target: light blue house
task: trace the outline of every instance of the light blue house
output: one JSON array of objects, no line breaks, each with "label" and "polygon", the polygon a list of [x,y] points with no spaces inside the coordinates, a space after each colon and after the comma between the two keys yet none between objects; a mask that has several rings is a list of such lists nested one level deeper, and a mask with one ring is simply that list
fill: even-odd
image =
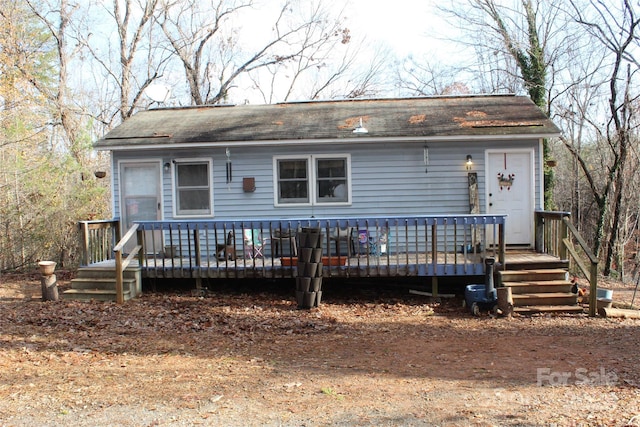
[{"label": "light blue house", "polygon": [[[542,139],[559,136],[559,130],[528,98],[516,96],[469,96],[289,103],[270,105],[219,106],[157,109],[140,112],[95,143],[96,150],[109,150],[112,154],[113,214],[122,219],[123,230],[138,220],[231,220],[265,218],[401,216],[426,215],[458,215],[476,213],[508,215],[506,244],[533,246],[533,212],[543,206]],[[470,195],[469,173],[477,176],[477,195]]]},{"label": "light blue house", "polygon": [[[155,109],[138,113],[95,143],[96,150],[111,151],[113,219],[81,222],[84,261],[67,297],[81,299],[124,299],[138,295],[143,279],[195,279],[196,286],[204,280],[247,278],[298,278],[310,248],[301,248],[310,228],[320,233],[321,251],[316,270],[324,277],[424,277],[436,295],[440,277],[459,286],[476,282],[494,269],[486,267],[497,260],[499,289],[513,291],[513,306],[523,311],[583,311],[567,279],[571,258],[591,284],[590,314],[595,315],[597,275],[597,261],[571,226],[567,213],[543,211],[543,140],[560,135],[559,129],[526,96],[498,95],[285,103],[272,105],[212,106]],[[306,297],[314,292],[297,289]],[[589,259],[577,261],[582,253]]]},{"label": "light blue house", "polygon": [[[124,239],[114,252],[137,252],[143,278],[294,277],[299,233],[305,226],[322,228],[325,276],[422,276],[434,278],[445,276],[476,276],[484,272],[483,261],[490,253],[504,265],[509,248],[549,253],[551,245],[541,240],[547,236],[538,226],[543,205],[543,139],[559,136],[560,130],[526,96],[500,95],[302,102],[267,105],[211,106],[154,109],[138,113],[95,143],[96,150],[111,151],[113,220],[83,223],[87,266],[112,258],[112,246],[101,244],[107,250],[95,250],[93,241]],[[112,237],[94,235],[103,229],[111,229]]]}]

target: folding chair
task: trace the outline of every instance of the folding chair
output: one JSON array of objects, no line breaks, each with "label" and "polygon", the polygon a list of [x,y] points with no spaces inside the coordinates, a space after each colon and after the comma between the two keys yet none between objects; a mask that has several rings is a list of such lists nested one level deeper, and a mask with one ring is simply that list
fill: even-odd
[{"label": "folding chair", "polygon": [[267,239],[263,239],[262,235],[261,230],[257,229],[244,229],[243,232],[245,253],[245,257],[251,259],[255,258],[264,257],[263,250],[265,243]]}]

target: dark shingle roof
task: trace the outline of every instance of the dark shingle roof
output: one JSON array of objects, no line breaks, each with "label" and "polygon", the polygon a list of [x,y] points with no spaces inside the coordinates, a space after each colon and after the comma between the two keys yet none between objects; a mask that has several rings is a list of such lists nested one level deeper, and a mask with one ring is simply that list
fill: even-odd
[{"label": "dark shingle roof", "polygon": [[[559,130],[528,97],[509,95],[489,96],[439,97],[287,103],[266,105],[219,106],[155,109],[139,112],[95,143],[95,148],[104,149],[150,146],[211,144],[236,142],[264,144],[269,141],[322,140],[342,140],[376,138],[401,138],[446,139],[500,136],[527,137],[543,137],[558,136]],[[367,134],[354,134],[353,130],[359,123],[361,118]]]}]

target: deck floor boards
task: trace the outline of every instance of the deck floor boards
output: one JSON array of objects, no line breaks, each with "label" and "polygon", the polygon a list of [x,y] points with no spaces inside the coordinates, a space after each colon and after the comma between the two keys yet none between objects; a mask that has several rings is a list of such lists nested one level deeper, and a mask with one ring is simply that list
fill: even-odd
[{"label": "deck floor boards", "polygon": [[[482,265],[483,261],[483,254],[443,253],[439,252],[435,261],[430,253],[407,253],[353,256],[348,258],[335,256],[330,256],[331,265],[324,264],[323,273],[324,277],[366,277],[460,275],[483,275]],[[288,278],[297,276],[297,269],[290,262],[284,264],[282,258],[263,257],[259,258],[238,258],[226,261],[213,258],[202,258],[198,264],[194,258],[169,258],[149,257],[144,260],[142,267],[142,277],[157,278],[183,278],[187,277],[198,278],[249,278],[253,277]],[[506,252],[506,264],[516,264],[521,265],[560,262],[559,258],[545,254],[539,254],[532,251],[519,250]],[[109,260],[92,265],[92,267],[107,268],[115,268],[115,260]],[[341,265],[337,265],[336,261],[340,261]]]}]

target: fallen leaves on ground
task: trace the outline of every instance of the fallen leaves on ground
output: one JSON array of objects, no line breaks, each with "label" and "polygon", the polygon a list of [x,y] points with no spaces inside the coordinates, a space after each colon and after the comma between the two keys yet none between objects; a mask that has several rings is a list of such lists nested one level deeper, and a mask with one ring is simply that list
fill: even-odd
[{"label": "fallen leaves on ground", "polygon": [[[592,319],[580,314],[505,318],[473,317],[456,300],[437,303],[396,290],[373,296],[371,292],[327,295],[319,308],[298,311],[293,297],[281,292],[222,290],[197,297],[187,293],[149,293],[125,304],[89,302],[41,302],[37,297],[38,282],[26,278],[3,283],[0,295],[0,425],[323,425],[494,425],[621,426],[640,413],[640,367],[637,362],[640,345],[640,321],[628,319]],[[12,298],[7,290],[24,293]]]}]

